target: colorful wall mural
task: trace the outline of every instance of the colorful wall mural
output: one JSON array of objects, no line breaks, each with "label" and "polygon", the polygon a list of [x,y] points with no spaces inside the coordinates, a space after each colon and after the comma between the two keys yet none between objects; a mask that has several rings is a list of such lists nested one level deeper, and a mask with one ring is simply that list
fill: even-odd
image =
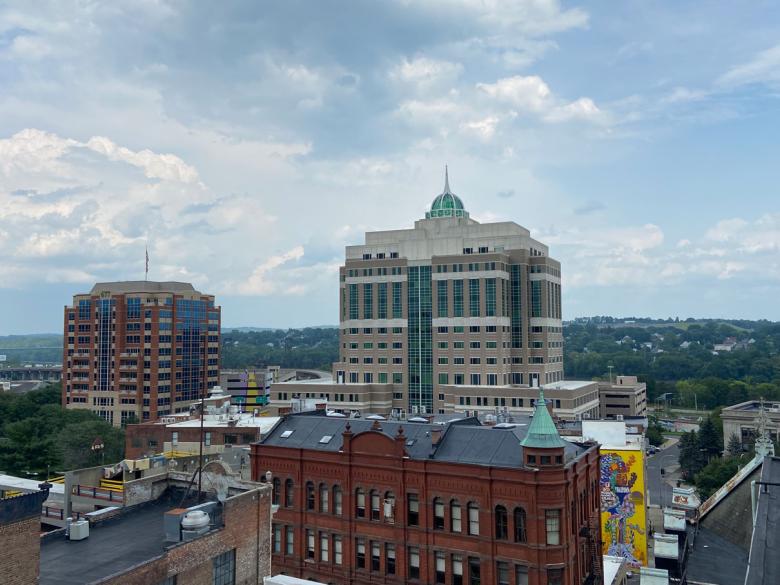
[{"label": "colorful wall mural", "polygon": [[602,448],[600,452],[600,477],[602,537],[604,554],[625,558],[632,567],[647,566],[647,532],[644,463],[644,453],[640,450],[615,450]]}]

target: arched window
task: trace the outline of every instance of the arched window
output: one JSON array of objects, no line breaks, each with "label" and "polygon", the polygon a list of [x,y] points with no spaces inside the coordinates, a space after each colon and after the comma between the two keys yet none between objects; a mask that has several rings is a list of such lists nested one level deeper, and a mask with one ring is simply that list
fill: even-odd
[{"label": "arched window", "polygon": [[281,483],[281,479],[274,477],[272,483],[272,504],[278,506],[280,503]]},{"label": "arched window", "polygon": [[365,504],[366,506],[365,497],[365,491],[361,488],[357,488],[356,491],[355,505],[356,507],[356,516],[359,518],[365,518]]},{"label": "arched window", "polygon": [[526,513],[524,509],[520,507],[516,507],[514,510],[514,538],[515,542],[527,542],[526,521]]},{"label": "arched window", "polygon": [[462,529],[461,526],[461,506],[457,500],[451,500],[450,505],[451,531],[454,532],[460,533]]},{"label": "arched window", "polygon": [[381,516],[381,507],[380,496],[379,492],[375,490],[371,490],[370,495],[371,511],[371,515],[370,519],[374,521],[379,521]]},{"label": "arched window", "polygon": [[394,522],[395,508],[395,497],[393,491],[387,491],[384,496],[383,509],[383,513],[384,521],[392,523]]},{"label": "arched window", "polygon": [[473,502],[469,502],[467,506],[468,516],[468,535],[479,535],[479,509],[477,504]]},{"label": "arched window", "polygon": [[294,504],[294,485],[292,479],[287,479],[285,483],[285,507],[292,507]]},{"label": "arched window", "polygon": [[501,540],[506,540],[508,537],[508,519],[507,510],[502,504],[495,507],[495,538]]},{"label": "arched window", "polygon": [[433,510],[434,514],[433,527],[436,530],[444,530],[445,520],[444,501],[440,498],[436,497],[433,501]]},{"label": "arched window", "polygon": [[315,495],[314,486],[313,482],[310,481],[306,483],[306,509],[312,512],[315,508]]},{"label": "arched window", "polygon": [[320,513],[328,513],[329,509],[329,490],[326,484],[322,483],[319,486],[319,499],[320,497],[319,505],[319,509]]},{"label": "arched window", "polygon": [[336,515],[342,515],[342,492],[341,487],[337,485],[333,487],[333,513]]}]

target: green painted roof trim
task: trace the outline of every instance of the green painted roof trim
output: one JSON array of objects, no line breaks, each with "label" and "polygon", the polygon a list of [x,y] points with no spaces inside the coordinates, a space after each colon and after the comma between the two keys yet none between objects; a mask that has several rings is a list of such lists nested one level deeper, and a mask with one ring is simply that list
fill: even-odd
[{"label": "green painted roof trim", "polygon": [[521,442],[521,446],[535,448],[562,448],[567,445],[566,441],[561,438],[549,412],[546,405],[547,403],[544,397],[543,390],[540,386],[540,395],[536,402],[533,418],[526,435]]}]

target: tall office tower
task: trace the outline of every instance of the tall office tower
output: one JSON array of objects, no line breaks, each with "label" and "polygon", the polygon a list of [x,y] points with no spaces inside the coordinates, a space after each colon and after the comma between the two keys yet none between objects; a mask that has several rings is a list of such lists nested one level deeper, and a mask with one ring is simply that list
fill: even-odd
[{"label": "tall office tower", "polygon": [[470,218],[459,197],[451,192],[446,174],[443,193],[436,196],[426,217],[415,222],[414,228],[366,233],[365,245],[347,246],[345,264],[340,270],[340,360],[333,365],[334,380],[331,384],[281,383],[271,387],[271,404],[281,406],[292,397],[323,398],[333,410],[377,412],[405,415],[473,410],[486,411],[504,407],[531,413],[537,385],[558,383],[552,396],[554,406],[574,417],[584,408],[592,417],[598,414],[598,392],[594,383],[564,387],[561,306],[560,263],[548,256],[548,247],[530,237],[530,231],[512,222],[482,224]]},{"label": "tall office tower", "polygon": [[88,294],[74,295],[72,305],[64,309],[63,386],[62,404],[68,408],[90,409],[117,427],[131,419],[148,420],[188,409],[190,404],[218,382],[219,369],[221,308],[214,305],[214,296],[200,293],[189,283],[169,282],[129,281],[97,283]]}]

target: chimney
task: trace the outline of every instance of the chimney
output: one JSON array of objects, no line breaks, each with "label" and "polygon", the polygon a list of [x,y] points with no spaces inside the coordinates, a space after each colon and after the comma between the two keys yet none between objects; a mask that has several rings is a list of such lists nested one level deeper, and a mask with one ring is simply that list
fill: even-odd
[{"label": "chimney", "polygon": [[293,407],[289,406],[278,407],[278,416],[283,417],[288,415],[292,413],[292,408]]},{"label": "chimney", "polygon": [[327,407],[327,403],[323,402],[321,403],[316,403],[315,406],[315,410],[318,411],[326,411]]},{"label": "chimney", "polygon": [[430,431],[431,435],[431,441],[433,446],[434,446],[438,445],[441,439],[443,432],[444,431],[440,428],[435,428]]},{"label": "chimney", "polygon": [[351,449],[351,442],[353,435],[351,430],[351,426],[348,421],[342,434],[343,441],[342,448],[343,452],[349,453]]}]

